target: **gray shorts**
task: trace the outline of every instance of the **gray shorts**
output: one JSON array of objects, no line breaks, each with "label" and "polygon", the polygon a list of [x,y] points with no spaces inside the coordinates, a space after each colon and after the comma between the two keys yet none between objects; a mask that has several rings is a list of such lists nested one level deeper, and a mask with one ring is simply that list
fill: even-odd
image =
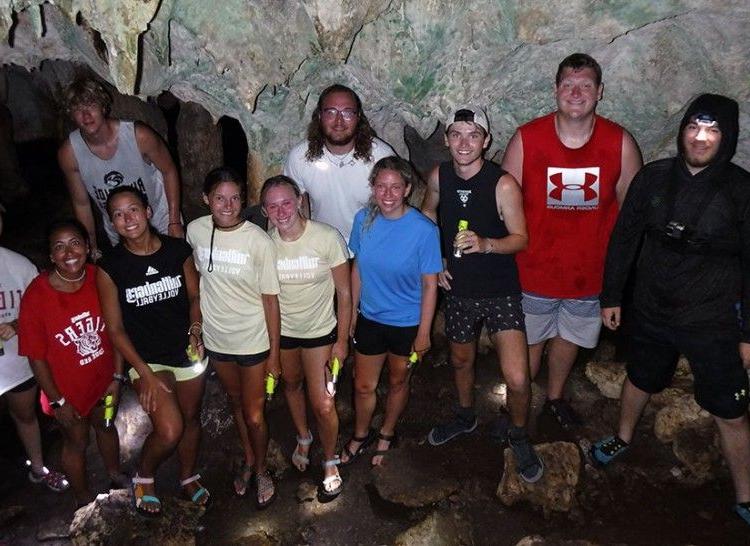
[{"label": "gray shorts", "polygon": [[446,335],[451,342],[460,343],[467,343],[477,339],[483,322],[489,335],[491,335],[500,331],[511,330],[524,331],[524,318],[519,295],[491,298],[470,298],[456,297],[448,293],[445,300],[445,313]]},{"label": "gray shorts", "polygon": [[558,336],[581,347],[588,348],[594,348],[597,344],[602,324],[599,301],[596,297],[580,299],[558,299],[545,297],[527,293],[522,293],[522,305],[525,317],[528,345],[533,345]]}]

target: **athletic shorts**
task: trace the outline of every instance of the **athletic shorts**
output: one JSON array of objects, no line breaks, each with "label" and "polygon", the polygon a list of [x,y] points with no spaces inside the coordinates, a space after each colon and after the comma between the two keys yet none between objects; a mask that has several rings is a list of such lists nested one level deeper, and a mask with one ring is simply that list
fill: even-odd
[{"label": "athletic shorts", "polygon": [[266,360],[270,354],[270,349],[256,354],[242,355],[226,354],[210,350],[206,348],[205,353],[212,361],[227,362],[234,363],[242,367],[251,367],[260,364]]},{"label": "athletic shorts", "polygon": [[633,317],[630,359],[626,367],[629,380],[638,388],[648,393],[657,393],[670,386],[680,353],[688,359],[694,378],[694,396],[698,405],[713,415],[726,419],[733,419],[744,415],[748,409],[748,376],[739,356],[738,339],[718,336],[714,334],[678,331],[667,326],[651,322],[639,315]]},{"label": "athletic shorts", "polygon": [[456,297],[447,292],[444,307],[446,330],[446,335],[451,342],[460,343],[468,343],[478,338],[483,321],[489,334],[491,335],[501,331],[514,330],[525,331],[524,314],[521,306],[519,294],[493,298],[472,298]]},{"label": "athletic shorts", "polygon": [[419,325],[403,327],[382,324],[366,318],[360,314],[357,320],[357,324],[352,342],[355,350],[364,355],[376,355],[389,353],[400,356],[409,356],[412,351],[412,347]]},{"label": "athletic shorts", "polygon": [[331,345],[337,340],[337,326],[332,331],[326,335],[314,338],[300,338],[281,335],[280,340],[280,348],[284,350],[292,350],[300,348],[307,349],[311,349]]},{"label": "athletic shorts", "polygon": [[528,344],[533,345],[558,336],[581,347],[588,348],[594,348],[597,344],[602,324],[599,301],[597,297],[578,299],[560,299],[550,298],[528,293],[522,293],[522,304],[525,317]]},{"label": "athletic shorts", "polygon": [[[174,376],[176,381],[179,382],[188,381],[198,377],[205,372],[206,366],[201,364],[185,366],[174,366],[152,363],[147,363],[148,367],[155,373],[165,371],[171,372]],[[128,372],[131,382],[132,382],[140,378],[140,377],[136,370],[131,367]]]}]

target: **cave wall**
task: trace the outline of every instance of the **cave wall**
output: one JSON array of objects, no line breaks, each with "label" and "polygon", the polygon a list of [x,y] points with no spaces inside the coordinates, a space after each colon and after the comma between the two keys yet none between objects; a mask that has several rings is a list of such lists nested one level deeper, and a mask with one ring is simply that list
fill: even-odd
[{"label": "cave wall", "polygon": [[[700,92],[718,92],[740,101],[742,134],[735,161],[750,168],[748,137],[750,85],[750,3],[744,0],[591,1],[587,0],[477,0],[459,3],[446,0],[195,0],[59,0],[53,5],[37,0],[0,0],[0,33],[9,38],[0,48],[2,63],[36,71],[54,59],[85,65],[125,93],[154,98],[166,89],[182,101],[200,104],[216,122],[223,114],[239,120],[247,136],[255,181],[279,171],[287,151],[301,139],[320,90],[334,82],[345,83],[359,92],[373,126],[402,156],[410,155],[403,137],[406,127],[425,140],[453,107],[466,100],[487,106],[493,138],[489,156],[498,157],[517,125],[554,108],[553,83],[557,63],[566,55],[578,50],[592,54],[603,65],[605,89],[599,112],[622,123],[633,133],[648,160],[674,153],[675,130],[687,104]],[[55,97],[72,75],[49,69],[45,72],[50,95]],[[33,127],[37,118],[15,117],[24,107],[11,105],[17,138]]]}]

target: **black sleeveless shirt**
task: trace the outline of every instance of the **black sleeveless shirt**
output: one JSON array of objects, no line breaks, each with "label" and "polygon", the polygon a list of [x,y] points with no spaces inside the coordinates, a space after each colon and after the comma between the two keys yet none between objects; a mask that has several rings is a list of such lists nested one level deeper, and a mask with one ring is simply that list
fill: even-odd
[{"label": "black sleeveless shirt", "polygon": [[104,257],[100,265],[109,275],[117,288],[124,327],[138,353],[146,362],[185,368],[190,365],[185,353],[188,343],[187,330],[190,324],[189,305],[184,276],[183,264],[192,254],[192,248],[182,239],[159,235],[162,245],[155,253],[145,256],[133,254],[120,243]]},{"label": "black sleeveless shirt", "polygon": [[453,257],[453,242],[458,230],[458,220],[468,220],[468,229],[482,237],[501,238],[510,234],[497,210],[495,190],[498,181],[506,172],[497,165],[485,160],[479,172],[468,180],[456,176],[452,161],[441,163],[439,170],[439,217],[443,246],[443,254],[447,261],[447,268],[452,277],[450,294],[460,297],[477,298],[494,298],[520,294],[520,285],[514,256],[510,254],[484,253],[471,253],[458,258]]}]

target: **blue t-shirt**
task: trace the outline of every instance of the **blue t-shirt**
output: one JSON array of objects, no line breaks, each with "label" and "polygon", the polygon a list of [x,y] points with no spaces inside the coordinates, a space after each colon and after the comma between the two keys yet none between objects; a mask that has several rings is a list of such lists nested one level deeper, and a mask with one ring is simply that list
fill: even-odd
[{"label": "blue t-shirt", "polygon": [[379,214],[367,230],[363,230],[363,223],[366,216],[366,209],[359,210],[355,217],[349,243],[349,247],[355,256],[361,281],[360,301],[359,308],[362,315],[371,320],[393,326],[414,326],[419,324],[421,311],[422,275],[442,272],[442,263],[438,228],[433,222],[414,208],[409,207],[403,216],[392,221]]}]

